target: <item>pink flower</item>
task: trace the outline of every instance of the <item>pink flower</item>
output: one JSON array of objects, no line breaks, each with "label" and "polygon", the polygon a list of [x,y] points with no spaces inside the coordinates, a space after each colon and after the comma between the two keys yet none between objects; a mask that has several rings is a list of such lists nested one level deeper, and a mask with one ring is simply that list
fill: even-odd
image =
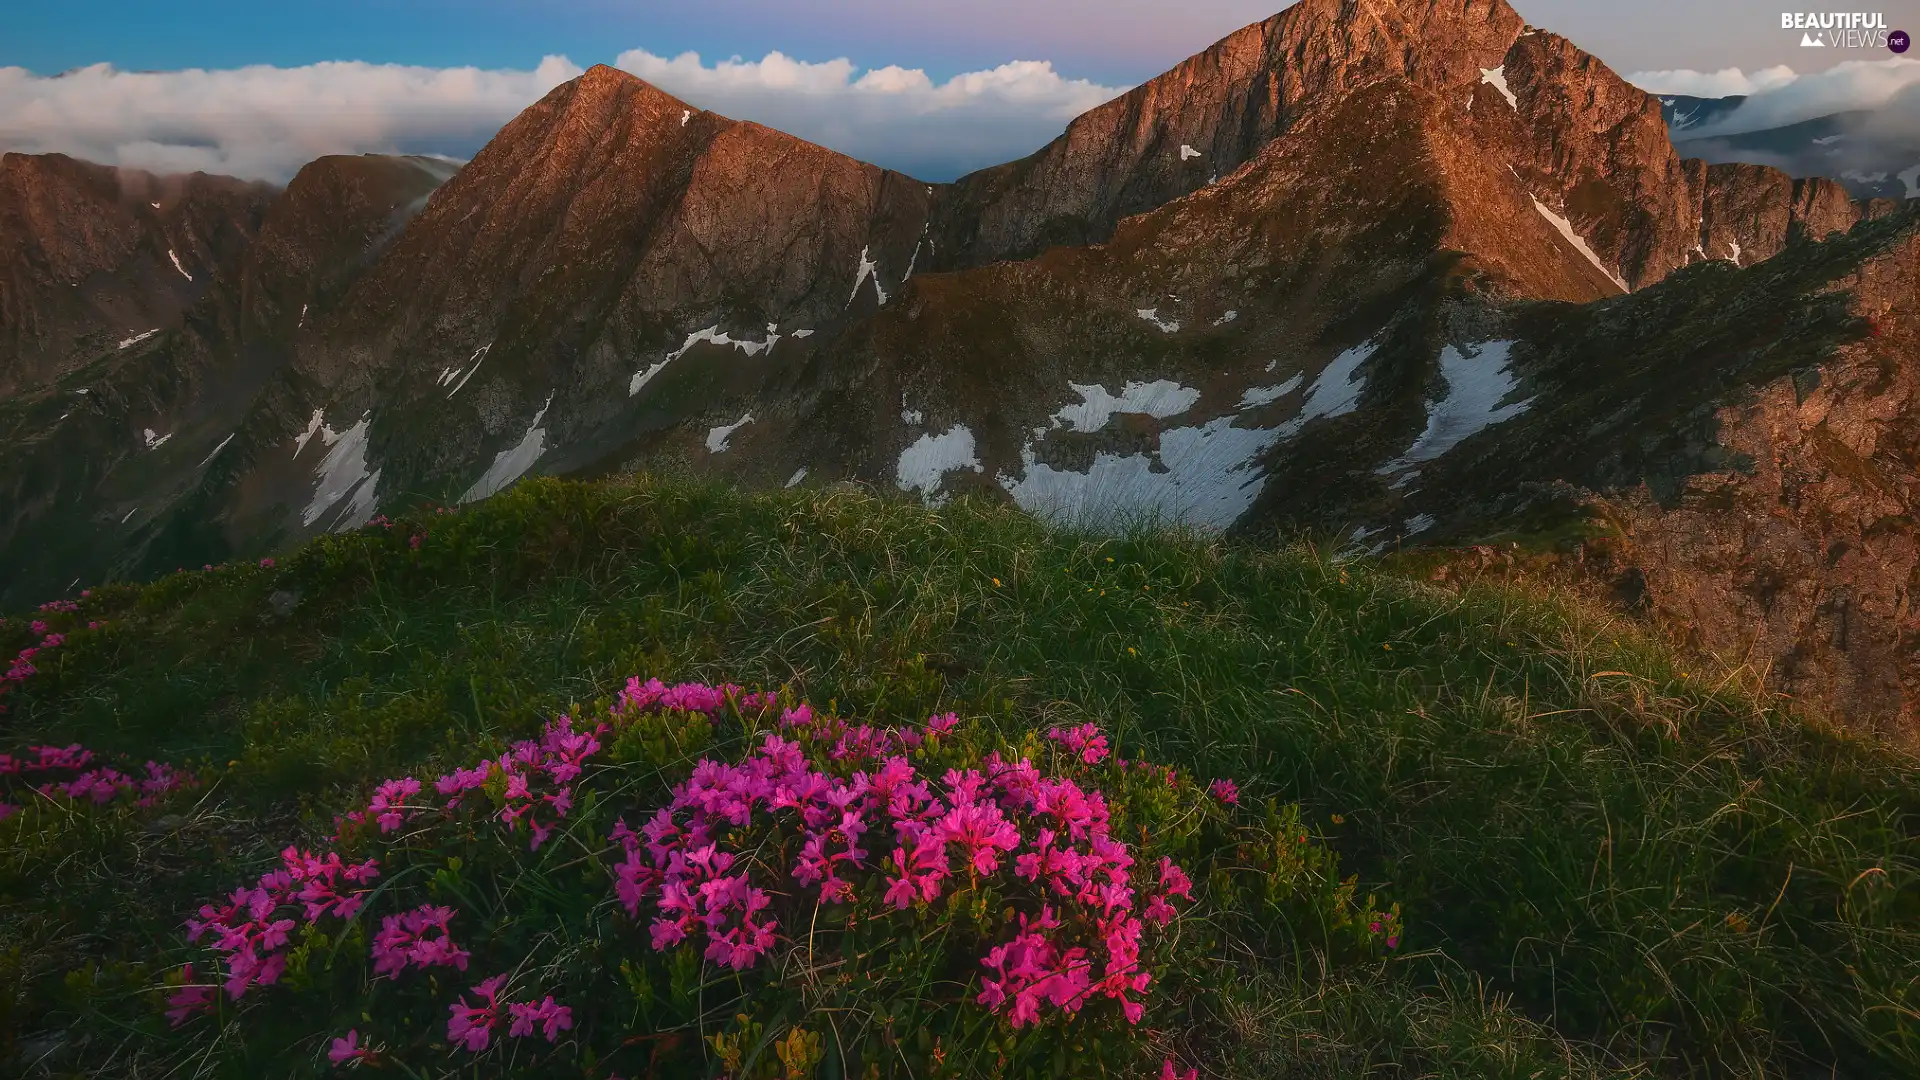
[{"label": "pink flower", "polygon": [[275,567],[275,561],[271,557],[260,559],[260,567],[269,569]]},{"label": "pink flower", "polygon": [[371,1061],[374,1055],[370,1048],[360,1046],[357,1029],[350,1029],[346,1035],[332,1040],[328,1053],[329,1060],[337,1066],[353,1061]]},{"label": "pink flower", "polygon": [[1209,791],[1211,795],[1223,804],[1231,806],[1237,804],[1239,800],[1239,791],[1236,783],[1232,779],[1217,779],[1210,784]]},{"label": "pink flower", "polygon": [[1198,1067],[1189,1067],[1183,1071],[1178,1069],[1173,1058],[1169,1057],[1164,1060],[1159,1080],[1198,1080]]},{"label": "pink flower", "polygon": [[464,994],[457,1003],[450,1006],[450,1016],[447,1034],[449,1041],[474,1053],[484,1051],[491,1042],[493,1031],[499,1020],[498,994],[508,978],[504,973],[483,981],[475,987],[473,992],[480,995],[485,1003],[479,1006],[468,1005]]},{"label": "pink flower", "polygon": [[1107,740],[1096,725],[1090,723],[1071,728],[1055,727],[1046,734],[1048,738],[1060,743],[1086,763],[1090,765],[1097,764],[1109,754],[1109,746]]},{"label": "pink flower", "polygon": [[193,985],[193,966],[190,962],[181,969],[183,984],[170,993],[166,1015],[172,1027],[179,1027],[198,1013],[212,1011],[215,994],[213,986]]},{"label": "pink flower", "polygon": [[556,1042],[559,1032],[572,1028],[571,1007],[557,1005],[550,994],[537,1004],[529,1003],[513,1003],[508,1007],[512,1017],[509,1035],[513,1037],[525,1037],[531,1035],[536,1024],[540,1026],[542,1035],[550,1043]]},{"label": "pink flower", "polygon": [[449,925],[454,912],[451,908],[424,905],[406,913],[385,916],[372,948],[376,976],[397,976],[411,966],[423,969],[436,966],[452,967],[464,971],[471,956],[450,939]]}]

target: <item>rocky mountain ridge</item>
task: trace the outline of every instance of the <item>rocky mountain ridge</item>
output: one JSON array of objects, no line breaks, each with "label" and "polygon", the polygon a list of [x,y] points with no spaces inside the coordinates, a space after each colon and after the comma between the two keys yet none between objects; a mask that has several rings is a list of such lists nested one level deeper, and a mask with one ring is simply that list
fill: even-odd
[{"label": "rocky mountain ridge", "polygon": [[[1912,212],[1760,167],[1681,159],[1659,104],[1556,35],[1529,27],[1503,0],[1305,0],[1082,117],[1037,155],[945,185],[926,185],[756,125],[709,114],[614,69],[597,67],[530,107],[455,175],[398,159],[329,159],[308,167],[217,260],[173,327],[89,361],[32,359],[58,375],[0,400],[0,446],[16,462],[0,515],[0,592],[11,604],[56,594],[73,578],[152,574],[360,525],[397,504],[480,500],[525,475],[649,468],[712,474],[759,486],[861,480],[941,500],[967,490],[1101,528],[1148,516],[1222,529],[1315,529],[1363,551],[1397,539],[1467,540],[1564,504],[1598,505],[1631,534],[1646,606],[1696,627],[1698,648],[1773,664],[1786,684],[1899,725],[1914,716],[1910,667],[1905,480],[1855,491],[1851,477],[1910,473],[1900,403],[1913,337],[1890,298],[1912,277]],[[1776,406],[1780,381],[1829,389],[1821,417]],[[1769,566],[1818,594],[1789,603],[1734,566]],[[44,241],[0,265],[14,282],[46,262]],[[55,310],[46,284],[5,312]],[[1851,596],[1837,644],[1829,625],[1839,591]],[[48,322],[7,315],[3,341]],[[1748,528],[1753,517],[1790,522],[1789,534]],[[24,345],[0,361],[26,370]]]}]

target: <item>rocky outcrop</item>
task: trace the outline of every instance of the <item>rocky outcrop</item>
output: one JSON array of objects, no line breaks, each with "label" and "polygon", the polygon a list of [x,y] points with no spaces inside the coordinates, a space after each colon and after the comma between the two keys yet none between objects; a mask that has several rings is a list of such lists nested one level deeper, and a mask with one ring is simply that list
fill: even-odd
[{"label": "rocky outcrop", "polygon": [[[922,252],[931,188],[767,128],[702,112],[625,73],[598,66],[523,112],[436,195],[390,250],[301,345],[295,367],[328,417],[372,417],[371,451],[387,483],[457,497],[482,479],[490,459],[541,431],[539,456],[554,451],[561,468],[594,464],[653,429],[705,413],[708,401],[675,402],[677,394],[706,380],[751,381],[819,345],[843,322],[869,314],[896,292]],[[702,371],[721,356],[726,369]],[[290,451],[297,428],[282,432]]]},{"label": "rocky outcrop", "polygon": [[[79,219],[68,229],[55,214],[31,237],[41,253],[65,250],[66,268],[95,266],[83,276],[95,296],[137,296],[149,285],[175,310],[169,323],[79,360],[86,367],[55,387],[42,383],[16,391],[0,411],[0,527],[0,601],[10,605],[61,593],[73,580],[144,574],[221,556],[234,549],[205,494],[247,475],[255,451],[251,423],[285,393],[284,370],[300,328],[363,270],[449,171],[447,162],[374,156],[321,159],[306,166],[272,202],[246,218],[253,242],[220,225],[222,198],[236,190],[251,198],[265,189],[212,178],[159,178],[12,154],[8,164],[19,173],[80,176],[86,183],[36,187]],[[66,308],[81,345],[109,330],[87,330],[85,321],[117,308]],[[193,283],[167,261],[161,274],[151,264],[155,243],[171,243]],[[92,199],[119,199],[90,209],[91,220],[73,205],[76,189]],[[114,243],[86,231],[88,221],[104,222]],[[277,443],[282,423],[264,423]]]},{"label": "rocky outcrop", "polygon": [[42,384],[119,348],[122,341],[175,326],[216,276],[233,273],[275,194],[272,187],[202,174],[164,177],[79,162],[63,155],[0,154],[0,395]]}]

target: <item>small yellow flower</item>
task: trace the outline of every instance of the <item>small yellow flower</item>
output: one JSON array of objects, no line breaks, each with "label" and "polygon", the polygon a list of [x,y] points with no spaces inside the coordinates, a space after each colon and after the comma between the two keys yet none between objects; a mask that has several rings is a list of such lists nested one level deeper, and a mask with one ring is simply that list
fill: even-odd
[{"label": "small yellow flower", "polygon": [[1344,824],[1345,820],[1344,816],[1338,813],[1330,814],[1330,819],[1333,824],[1338,825]]},{"label": "small yellow flower", "polygon": [[1383,643],[1383,649],[1390,651],[1393,649],[1391,643]]},{"label": "small yellow flower", "polygon": [[992,580],[993,584],[996,588],[1001,587],[1001,580],[995,576]]},{"label": "small yellow flower", "polygon": [[1110,564],[1114,562],[1114,559],[1111,557],[1107,557],[1105,561]]},{"label": "small yellow flower", "polygon": [[1137,650],[1133,647],[1128,647],[1127,652],[1131,655],[1137,655]]}]

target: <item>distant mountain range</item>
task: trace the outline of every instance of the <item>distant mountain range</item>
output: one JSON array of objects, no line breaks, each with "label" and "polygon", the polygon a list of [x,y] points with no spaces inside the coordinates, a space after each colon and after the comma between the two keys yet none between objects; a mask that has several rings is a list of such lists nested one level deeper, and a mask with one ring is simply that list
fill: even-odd
[{"label": "distant mountain range", "polygon": [[1309,529],[1353,550],[1606,531],[1580,558],[1594,580],[1700,648],[1765,664],[1777,686],[1883,722],[1913,722],[1920,687],[1910,656],[1920,624],[1908,597],[1920,559],[1915,311],[1920,242],[1911,208],[1763,166],[1682,158],[1660,104],[1557,35],[1527,25],[1505,1],[1415,0],[1304,0],[1085,115],[1035,155],[939,186],[873,167],[764,127],[711,114],[614,69],[598,66],[527,109],[458,172],[434,159],[323,157],[279,190],[209,176],[154,178],[53,157],[5,156],[0,174],[0,601],[18,607],[98,582],[261,553],[416,502],[481,500],[524,476],[652,468],[763,486],[864,482],[938,501],[970,492],[1097,528],[1151,517],[1257,535]]},{"label": "distant mountain range", "polygon": [[[1920,126],[1892,124],[1877,110],[1845,111],[1787,125],[1741,131],[1737,110],[1746,97],[1704,98],[1673,96],[1660,98],[1678,152],[1715,163],[1744,162],[1771,166],[1796,177],[1833,177],[1858,198],[1920,199]],[[1725,128],[1727,134],[1699,134]]]}]

